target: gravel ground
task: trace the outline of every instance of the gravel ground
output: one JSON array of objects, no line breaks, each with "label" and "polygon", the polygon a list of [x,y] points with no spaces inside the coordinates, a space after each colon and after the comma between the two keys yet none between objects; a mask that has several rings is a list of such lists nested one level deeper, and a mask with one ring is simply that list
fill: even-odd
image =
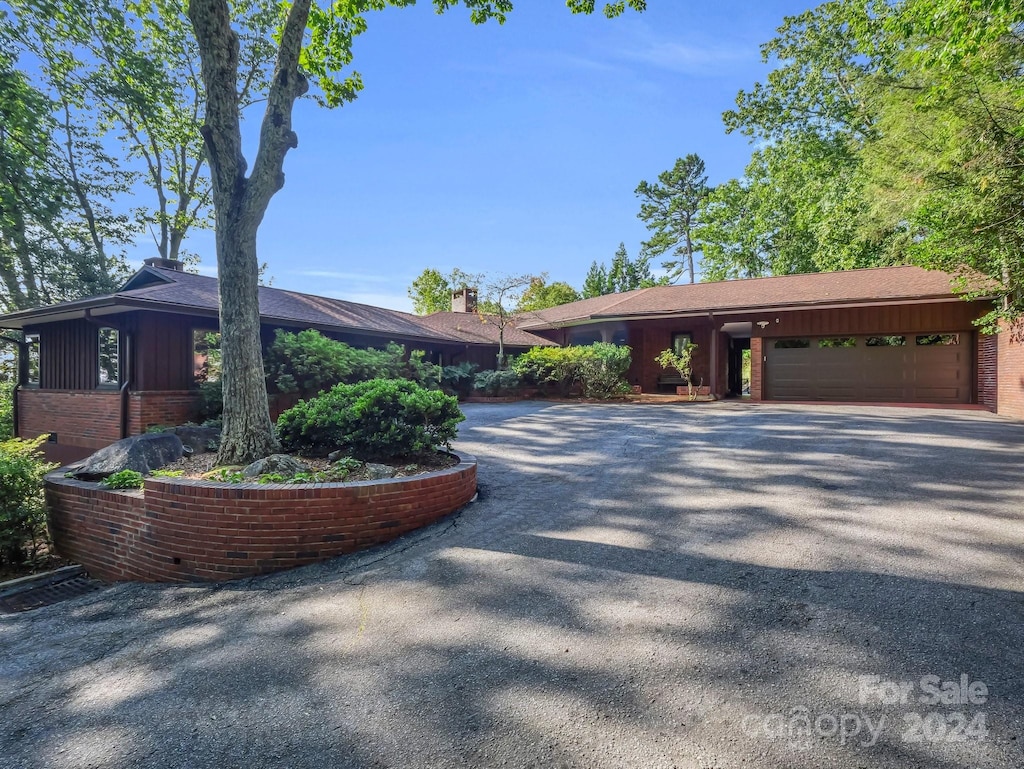
[{"label": "gravel ground", "polygon": [[[122,585],[57,606],[0,618],[0,767],[458,767],[914,767],[1024,767],[1024,602],[1024,426],[979,412],[722,404],[666,406],[515,403],[469,406],[459,445],[480,458],[481,499],[455,516],[387,547],[278,575],[217,586]],[[928,694],[944,681],[955,682],[938,703]]]}]

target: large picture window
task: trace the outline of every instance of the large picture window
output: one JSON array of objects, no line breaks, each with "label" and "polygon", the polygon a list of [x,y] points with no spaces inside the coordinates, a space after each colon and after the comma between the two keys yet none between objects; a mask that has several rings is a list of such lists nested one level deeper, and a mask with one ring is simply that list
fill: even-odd
[{"label": "large picture window", "polygon": [[688,332],[682,332],[678,333],[674,333],[672,337],[672,349],[676,355],[681,355],[685,348],[692,344],[692,334]]},{"label": "large picture window", "polygon": [[200,384],[219,380],[221,368],[220,333],[206,329],[193,329],[193,370],[195,383]]},{"label": "large picture window", "polygon": [[98,330],[99,369],[98,381],[100,385],[110,385],[119,383],[120,375],[119,333],[116,329],[105,327]]},{"label": "large picture window", "polygon": [[38,334],[26,334],[25,339],[27,345],[26,350],[28,362],[26,384],[37,386],[40,384],[40,338]]}]

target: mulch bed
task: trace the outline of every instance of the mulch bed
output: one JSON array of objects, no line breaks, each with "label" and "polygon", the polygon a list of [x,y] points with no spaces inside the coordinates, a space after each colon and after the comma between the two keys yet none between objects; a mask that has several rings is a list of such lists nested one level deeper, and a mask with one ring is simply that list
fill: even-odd
[{"label": "mulch bed", "polygon": [[[442,451],[435,454],[404,459],[377,463],[387,465],[395,469],[395,477],[407,477],[448,468],[458,464],[458,458]],[[198,479],[216,468],[216,453],[208,452],[182,458],[166,466],[162,470],[183,472],[182,477]],[[295,456],[297,460],[308,466],[312,472],[327,471],[334,464],[325,458]],[[345,478],[346,482],[369,480],[369,474],[356,469]]]}]

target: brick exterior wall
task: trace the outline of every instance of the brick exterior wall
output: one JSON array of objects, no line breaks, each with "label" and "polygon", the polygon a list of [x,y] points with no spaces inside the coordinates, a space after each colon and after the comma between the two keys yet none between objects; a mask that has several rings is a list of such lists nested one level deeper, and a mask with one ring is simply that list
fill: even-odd
[{"label": "brick exterior wall", "polygon": [[135,435],[143,433],[152,426],[176,426],[196,419],[200,402],[200,395],[195,391],[181,390],[179,391],[146,391],[132,392],[129,397],[129,435]]},{"label": "brick exterior wall", "polygon": [[99,449],[120,438],[120,394],[115,390],[90,390],[76,391],[33,389],[26,389],[18,391],[19,420],[19,435],[28,439],[45,433],[56,434],[59,444],[82,447],[88,449]]},{"label": "brick exterior wall", "polygon": [[464,454],[458,466],[416,477],[349,484],[231,484],[175,479],[147,478],[144,490],[116,491],[100,489],[97,484],[67,479],[58,471],[47,477],[46,490],[52,536],[60,555],[84,565],[92,576],[111,581],[182,582],[228,580],[309,564],[383,543],[437,520],[467,504],[476,492],[476,460]]},{"label": "brick exterior wall", "polygon": [[998,371],[998,337],[978,333],[977,338],[976,367],[976,384],[977,402],[992,411],[997,411]]},{"label": "brick exterior wall", "polygon": [[763,398],[763,369],[764,365],[763,356],[763,338],[759,337],[751,337],[751,368],[750,397],[752,401],[761,401]]},{"label": "brick exterior wall", "polygon": [[1014,341],[1009,331],[1005,330],[997,336],[998,344],[997,377],[998,382],[996,404],[998,414],[1018,419],[1024,419],[1024,341]]}]

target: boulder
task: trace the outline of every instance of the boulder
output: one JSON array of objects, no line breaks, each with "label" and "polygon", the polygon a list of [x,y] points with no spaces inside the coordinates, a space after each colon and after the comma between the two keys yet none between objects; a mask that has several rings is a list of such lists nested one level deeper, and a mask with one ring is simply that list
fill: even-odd
[{"label": "boulder", "polygon": [[285,454],[274,454],[254,462],[245,467],[242,471],[243,477],[252,478],[266,474],[278,474],[289,477],[301,472],[308,472],[310,468],[295,458]]},{"label": "boulder", "polygon": [[388,465],[376,463],[365,463],[364,470],[368,480],[380,480],[394,477],[396,473],[396,469]]},{"label": "boulder", "polygon": [[328,461],[333,463],[338,461],[350,455],[344,450],[336,450],[331,452],[327,456]]},{"label": "boulder", "polygon": [[193,425],[184,425],[166,429],[162,432],[177,435],[184,445],[190,448],[193,453],[198,454],[214,451],[219,444],[221,435],[221,428],[211,427],[204,427]]},{"label": "boulder", "polygon": [[99,480],[113,473],[125,470],[133,470],[144,474],[165,466],[181,458],[185,453],[184,445],[177,435],[165,433],[151,433],[123,439],[99,450],[83,461],[81,465],[73,471],[74,477],[87,480]]}]

